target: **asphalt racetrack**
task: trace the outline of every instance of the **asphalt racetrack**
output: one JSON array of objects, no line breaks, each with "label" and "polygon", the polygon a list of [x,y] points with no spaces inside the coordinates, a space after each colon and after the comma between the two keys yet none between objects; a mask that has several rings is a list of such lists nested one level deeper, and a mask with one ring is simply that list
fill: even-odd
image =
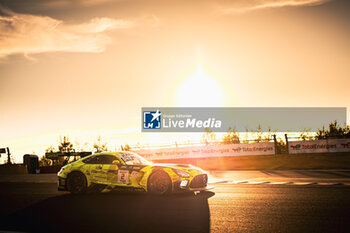
[{"label": "asphalt racetrack", "polygon": [[215,189],[195,195],[191,194],[179,194],[159,197],[125,191],[105,193],[93,193],[81,196],[74,196],[62,191],[58,193],[54,175],[0,176],[0,231],[11,232],[159,232],[350,232],[350,171],[342,170],[329,170],[327,171],[266,171],[212,172],[210,181]]}]

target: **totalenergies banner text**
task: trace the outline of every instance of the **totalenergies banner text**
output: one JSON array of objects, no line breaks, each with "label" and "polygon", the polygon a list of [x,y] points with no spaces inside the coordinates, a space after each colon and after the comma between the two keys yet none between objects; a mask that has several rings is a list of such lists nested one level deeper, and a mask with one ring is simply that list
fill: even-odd
[{"label": "totalenergies banner text", "polygon": [[157,149],[145,149],[134,151],[142,156],[150,160],[154,160],[188,158],[197,158],[220,157],[240,156],[261,155],[271,155],[275,154],[275,148],[274,143],[266,142],[268,143],[254,143],[240,144],[218,145],[201,146],[189,147],[167,148]]},{"label": "totalenergies banner text", "polygon": [[308,153],[319,153],[340,152],[350,152],[350,138],[346,139],[332,139],[324,140],[302,141],[293,141],[289,142],[289,153],[291,154]]}]

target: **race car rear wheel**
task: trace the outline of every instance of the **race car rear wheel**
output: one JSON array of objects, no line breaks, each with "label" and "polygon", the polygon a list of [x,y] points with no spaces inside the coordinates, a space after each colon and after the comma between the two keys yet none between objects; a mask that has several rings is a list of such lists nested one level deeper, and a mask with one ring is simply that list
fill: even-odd
[{"label": "race car rear wheel", "polygon": [[73,194],[82,194],[86,192],[87,188],[87,182],[85,176],[80,172],[74,172],[70,174],[69,173],[67,180],[67,190]]},{"label": "race car rear wheel", "polygon": [[151,174],[148,180],[147,189],[149,194],[161,195],[165,194],[170,193],[172,189],[172,185],[171,180],[168,174],[165,172],[161,170],[160,170]]}]

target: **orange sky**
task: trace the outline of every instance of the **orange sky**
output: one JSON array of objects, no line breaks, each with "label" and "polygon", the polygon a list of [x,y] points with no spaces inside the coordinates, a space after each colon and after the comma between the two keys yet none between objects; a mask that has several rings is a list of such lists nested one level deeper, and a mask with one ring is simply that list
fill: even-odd
[{"label": "orange sky", "polygon": [[[194,106],[207,106],[208,95],[215,97],[209,106],[244,107],[276,106],[280,107],[301,106],[350,107],[350,95],[348,89],[350,85],[350,37],[349,2],[345,0],[324,1],[320,0],[284,0],[234,1],[164,1],[156,0],[146,1],[111,1],[107,0],[71,1],[60,0],[46,1],[4,0],[1,5],[0,22],[0,147],[9,146],[17,160],[21,162],[22,154],[36,152],[39,156],[51,144],[56,145],[60,135],[69,135],[73,142],[92,142],[99,134],[114,148],[122,144],[149,143],[193,139],[202,135],[142,134],[139,129],[141,107],[158,106],[162,107],[183,106],[192,95],[196,96],[190,103]],[[199,79],[203,81],[191,90],[200,64],[203,74]]]}]

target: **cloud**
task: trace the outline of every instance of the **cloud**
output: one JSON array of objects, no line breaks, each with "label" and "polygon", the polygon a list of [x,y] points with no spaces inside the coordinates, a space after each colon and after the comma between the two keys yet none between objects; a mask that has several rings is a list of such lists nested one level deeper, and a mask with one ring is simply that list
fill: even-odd
[{"label": "cloud", "polygon": [[254,1],[236,1],[232,4],[226,6],[221,9],[222,12],[226,14],[239,13],[243,13],[256,10],[270,8],[288,7],[307,6],[319,5],[329,1],[332,1],[330,0],[256,0]]},{"label": "cloud", "polygon": [[5,9],[0,8],[0,12],[3,16],[0,15],[0,57],[5,57],[12,54],[22,54],[26,55],[49,52],[77,52],[96,53],[104,51],[107,44],[111,43],[111,39],[106,33],[106,31],[132,27],[132,23],[124,20],[117,20],[109,18],[94,18],[87,22],[76,24],[67,24],[62,21],[46,16],[42,16],[27,14],[18,14]]},{"label": "cloud", "polygon": [[42,1],[44,2],[40,5],[44,8],[65,8],[75,6],[87,6],[87,7],[99,5],[112,2],[121,2],[124,0],[51,0],[49,1]]}]

